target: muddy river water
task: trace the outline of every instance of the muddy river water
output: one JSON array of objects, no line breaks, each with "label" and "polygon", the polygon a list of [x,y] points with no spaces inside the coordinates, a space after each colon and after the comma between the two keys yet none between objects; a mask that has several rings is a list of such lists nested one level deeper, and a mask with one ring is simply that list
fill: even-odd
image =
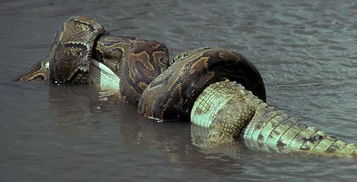
[{"label": "muddy river water", "polygon": [[195,145],[191,132],[191,125],[186,122],[157,123],[143,119],[136,114],[135,108],[116,99],[100,94],[91,86],[54,86],[39,82],[21,84],[12,81],[15,77],[37,61],[47,55],[53,35],[63,21],[72,15],[83,15],[92,17],[102,22],[113,35],[129,35],[162,42],[168,46],[172,56],[182,51],[203,46],[219,47],[233,50],[243,55],[253,62],[261,73],[265,83],[267,92],[267,102],[306,123],[350,142],[357,142],[357,1],[350,0],[334,1],[285,1],[231,0],[213,1],[153,0],[149,1],[137,0],[124,1],[110,0],[54,1],[36,0],[0,0],[0,103],[0,181],[186,181],[278,181],[354,181],[357,176],[357,160],[348,160],[332,158],[310,157],[271,154],[247,150],[233,150],[229,148],[211,149]]}]

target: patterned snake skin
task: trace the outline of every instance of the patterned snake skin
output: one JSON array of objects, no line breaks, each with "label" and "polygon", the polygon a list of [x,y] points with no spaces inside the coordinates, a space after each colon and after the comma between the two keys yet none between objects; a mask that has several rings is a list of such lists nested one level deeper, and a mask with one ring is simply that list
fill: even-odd
[{"label": "patterned snake skin", "polygon": [[[263,81],[257,69],[244,57],[234,52],[228,50],[208,48],[199,48],[182,53],[169,60],[168,50],[164,44],[154,41],[144,40],[132,37],[116,36],[109,35],[97,21],[87,17],[72,17],[65,22],[60,30],[56,35],[48,57],[36,64],[16,80],[27,81],[40,78],[59,84],[66,83],[87,83],[100,78],[103,73],[107,74],[104,80],[109,85],[124,99],[129,103],[138,107],[138,112],[144,117],[160,121],[173,120],[190,120],[193,124],[209,129],[208,138],[212,145],[231,143],[241,138],[248,147],[257,150],[281,152],[305,152],[322,155],[329,155],[345,157],[356,156],[357,150],[355,145],[344,142],[306,125],[269,106],[265,103],[266,95]],[[97,68],[97,72],[90,68],[91,63]]]},{"label": "patterned snake skin", "polygon": [[139,39],[134,37],[117,36],[103,35],[108,34],[104,29],[97,21],[87,17],[78,16],[67,19],[56,34],[48,57],[36,64],[26,72],[17,78],[18,81],[29,81],[38,78],[45,79],[58,84],[67,83],[65,84],[87,83],[90,81],[88,75],[91,59],[95,59],[102,63],[112,70],[120,78],[119,93],[129,104],[137,105],[140,97],[143,91],[152,80],[169,67],[169,56],[167,47],[163,44],[156,41],[151,41]]},{"label": "patterned snake skin", "polygon": [[263,100],[265,100],[265,90],[262,78],[254,66],[244,57],[236,53],[226,50],[205,48],[191,51],[183,54],[182,58],[175,60],[177,61],[150,83],[150,85],[144,91],[142,95],[138,106],[138,110],[141,115],[159,120],[173,120],[177,119],[184,120],[189,119],[189,115],[194,102],[203,89],[215,82],[222,81],[227,79],[238,82],[244,85],[247,89],[252,91],[256,95]]}]

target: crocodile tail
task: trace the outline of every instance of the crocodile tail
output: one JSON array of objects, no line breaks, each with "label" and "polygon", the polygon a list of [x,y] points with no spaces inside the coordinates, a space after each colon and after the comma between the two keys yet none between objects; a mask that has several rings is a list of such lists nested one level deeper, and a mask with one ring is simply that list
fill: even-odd
[{"label": "crocodile tail", "polygon": [[[281,153],[300,152],[304,152],[322,155],[327,155],[345,157],[350,157],[354,156],[357,157],[357,148],[355,144],[349,143],[327,134],[323,131],[318,130],[313,127],[310,127],[294,118],[289,116],[281,111],[277,110],[273,107],[269,106],[263,102],[261,102],[254,107],[256,108],[254,116],[250,122],[248,123],[243,132],[243,138],[247,147],[265,151],[273,151]],[[255,96],[249,96],[253,98]]]},{"label": "crocodile tail", "polygon": [[322,131],[317,130],[302,123],[293,118],[288,116],[280,111],[278,111],[271,107],[266,107],[258,110],[253,118],[246,127],[243,134],[244,141],[247,147],[264,151],[273,151],[282,153],[297,152],[305,152],[323,155],[341,156],[341,157],[357,155],[357,149],[355,144],[350,144],[333,136],[331,136]]},{"label": "crocodile tail", "polygon": [[225,143],[242,135],[246,147],[261,151],[272,151],[280,153],[289,153],[304,152],[313,154],[344,157],[357,157],[357,149],[356,145],[345,142],[316,129],[300,122],[296,119],[268,105],[250,92],[244,89],[244,87],[234,82],[224,81],[212,84],[203,91],[195,102],[191,112],[191,123],[209,128],[210,134],[220,134],[221,137],[215,140],[215,142]]}]

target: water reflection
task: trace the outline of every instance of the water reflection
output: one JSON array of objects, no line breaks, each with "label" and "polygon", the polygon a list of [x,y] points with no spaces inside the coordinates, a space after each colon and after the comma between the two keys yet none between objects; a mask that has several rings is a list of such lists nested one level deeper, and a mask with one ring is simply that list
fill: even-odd
[{"label": "water reflection", "polygon": [[49,111],[48,109],[50,119],[54,120],[54,123],[60,132],[65,135],[69,135],[86,134],[90,132],[95,129],[95,125],[92,124],[94,120],[92,117],[89,105],[90,103],[90,98],[94,96],[87,89],[82,86],[77,86],[72,88],[65,86],[50,86],[49,89]]},{"label": "water reflection", "polygon": [[90,86],[75,86],[71,87],[65,86],[55,86],[53,85],[49,87],[49,118],[54,121],[54,129],[61,135],[72,137],[76,136],[91,135],[99,129],[109,129],[103,127],[103,123],[109,120],[114,120],[118,121],[119,135],[117,142],[124,142],[120,144],[130,148],[130,151],[154,151],[166,156],[168,161],[180,167],[199,169],[206,169],[215,174],[219,174],[223,175],[244,173],[242,157],[246,154],[246,148],[238,143],[219,147],[210,145],[207,139],[207,130],[197,126],[191,125],[187,122],[179,122],[157,123],[150,120],[145,120],[136,114],[135,108],[123,102],[114,95],[107,95]]}]

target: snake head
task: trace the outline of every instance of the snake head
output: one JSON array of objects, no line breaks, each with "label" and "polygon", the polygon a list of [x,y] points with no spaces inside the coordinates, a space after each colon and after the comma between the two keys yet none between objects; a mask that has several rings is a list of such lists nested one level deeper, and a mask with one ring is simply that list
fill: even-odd
[{"label": "snake head", "polygon": [[53,42],[51,48],[49,58],[49,79],[53,82],[58,84],[67,83],[88,83],[88,75],[93,49],[96,43],[98,38],[105,33],[105,29],[100,23],[95,20],[88,17],[80,16],[76,16],[70,18],[64,22],[62,26],[56,34]]},{"label": "snake head", "polygon": [[36,79],[49,80],[57,84],[68,83],[89,83],[89,74],[90,62],[92,58],[93,50],[98,39],[101,35],[105,34],[105,29],[100,23],[93,19],[83,16],[74,16],[65,21],[61,27],[56,33],[52,44],[50,52],[48,57],[34,65],[29,70],[18,77],[15,81],[30,81]]},{"label": "snake head", "polygon": [[56,45],[56,49],[50,53],[50,57],[49,68],[50,70],[49,75],[51,81],[57,84],[72,83],[88,83],[88,76],[90,60],[88,60],[87,56],[89,51],[87,46],[83,44],[79,43],[67,43],[63,45]]},{"label": "snake head", "polygon": [[33,80],[48,80],[49,76],[49,59],[47,58],[45,58],[34,65],[29,69],[25,72],[16,78],[15,81],[21,81],[25,82]]}]

